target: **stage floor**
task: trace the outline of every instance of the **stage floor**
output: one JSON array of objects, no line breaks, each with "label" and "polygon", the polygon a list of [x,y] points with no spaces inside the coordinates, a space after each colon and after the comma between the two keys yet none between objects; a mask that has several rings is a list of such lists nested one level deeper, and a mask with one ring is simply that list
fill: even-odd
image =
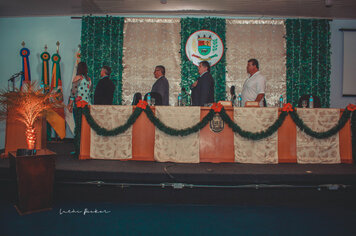
[{"label": "stage floor", "polygon": [[[104,183],[125,183],[148,184],[177,183],[182,183],[188,185],[210,185],[225,186],[246,185],[260,185],[258,187],[264,187],[264,185],[282,185],[279,187],[288,187],[287,185],[303,186],[320,185],[329,185],[334,184],[343,185],[356,186],[356,166],[353,164],[243,164],[235,163],[207,163],[189,164],[134,161],[88,160],[79,160],[75,158],[70,154],[74,149],[73,140],[67,140],[58,142],[52,141],[47,143],[47,148],[57,153],[56,164],[56,182],[87,182],[100,181]],[[9,159],[0,159],[0,178],[4,179],[9,178]],[[186,186],[178,185],[172,186],[179,188]]]},{"label": "stage floor", "polygon": [[[104,202],[137,203],[150,204],[154,203],[181,204],[206,204],[273,205],[314,206],[318,205],[325,206],[331,203],[339,207],[356,207],[355,201],[356,191],[356,166],[352,164],[323,165],[319,164],[308,165],[296,164],[278,164],[262,165],[231,163],[222,163],[218,164],[210,163],[188,164],[150,162],[136,161],[84,160],[78,160],[69,154],[75,149],[72,139],[59,142],[48,142],[47,148],[57,153],[55,178],[54,199],[55,203],[64,202],[83,202],[87,201]],[[0,159],[0,188],[7,190],[0,196],[0,200],[10,203],[14,201],[15,189],[15,181],[9,170],[9,159]]]}]

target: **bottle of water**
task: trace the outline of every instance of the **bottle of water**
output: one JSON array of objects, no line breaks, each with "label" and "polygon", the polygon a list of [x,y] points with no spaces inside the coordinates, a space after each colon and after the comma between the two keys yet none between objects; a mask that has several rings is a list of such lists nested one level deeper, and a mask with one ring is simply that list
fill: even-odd
[{"label": "bottle of water", "polygon": [[192,105],[191,102],[192,102],[191,99],[191,89],[187,95],[187,104],[188,106]]},{"label": "bottle of water", "polygon": [[314,103],[312,94],[309,99],[309,108],[314,108]]},{"label": "bottle of water", "polygon": [[238,96],[238,107],[242,107],[242,98],[240,93]]},{"label": "bottle of water", "polygon": [[182,106],[182,97],[181,93],[179,93],[178,98],[178,106]]},{"label": "bottle of water", "polygon": [[151,104],[151,97],[150,93],[148,93],[147,98],[147,102],[150,107]]},{"label": "bottle of water", "polygon": [[283,108],[284,101],[283,100],[283,95],[281,95],[279,99],[279,107],[282,108]]}]

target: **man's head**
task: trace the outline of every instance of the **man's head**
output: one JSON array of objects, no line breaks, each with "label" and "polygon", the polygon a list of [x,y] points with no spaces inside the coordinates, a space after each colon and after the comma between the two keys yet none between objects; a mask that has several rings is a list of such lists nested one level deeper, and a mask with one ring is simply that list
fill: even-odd
[{"label": "man's head", "polygon": [[247,69],[247,73],[249,73],[251,75],[255,74],[259,69],[259,64],[257,60],[258,59],[251,59],[247,61],[249,62],[248,63],[246,69]]},{"label": "man's head", "polygon": [[165,75],[165,67],[161,65],[159,65],[155,67],[154,73],[154,77],[157,79],[158,79],[163,76]]},{"label": "man's head", "polygon": [[201,76],[204,72],[208,71],[209,73],[210,71],[210,66],[209,62],[205,61],[201,61],[199,64],[198,71]]},{"label": "man's head", "polygon": [[110,76],[111,72],[111,68],[108,66],[104,65],[101,70],[101,75],[100,73],[101,77],[107,76]]}]

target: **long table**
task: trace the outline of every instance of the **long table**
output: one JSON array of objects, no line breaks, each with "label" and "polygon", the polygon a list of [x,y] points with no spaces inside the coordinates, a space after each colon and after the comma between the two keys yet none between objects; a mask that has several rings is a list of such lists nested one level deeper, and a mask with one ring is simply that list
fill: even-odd
[{"label": "long table", "polygon": [[[155,153],[155,146],[157,149],[157,132],[161,132],[152,124],[144,112],[143,112],[132,126],[130,136],[127,142],[131,142],[130,147],[132,152],[130,158],[121,157],[117,158],[111,156],[101,157],[93,156],[93,152],[91,152],[91,137],[95,131],[92,131],[84,115],[82,119],[80,153],[80,159],[112,159],[143,161],[163,161],[157,159],[158,152]],[[214,163],[229,162],[239,162],[236,156],[236,145],[237,135],[225,124],[224,129],[220,132],[216,133],[211,130],[209,124],[199,131],[198,140],[198,162],[210,162]],[[288,114],[283,124],[276,132],[278,163],[298,163],[297,142],[298,128]],[[352,149],[350,119],[337,135],[340,137],[331,142],[338,142],[337,145],[340,158],[338,163],[352,163]],[[234,119],[234,110],[236,115],[240,109],[268,109],[266,108],[241,108],[225,107],[226,112],[233,121]],[[206,116],[211,108],[205,107],[200,107],[200,119]],[[319,117],[330,109],[309,109],[309,112],[318,112]],[[183,137],[174,137],[171,142],[179,141]],[[93,109],[97,106],[91,106],[91,112],[93,116]],[[344,109],[339,109],[340,117]],[[157,108],[150,107],[155,113]],[[132,112],[135,108],[135,106],[129,108]],[[260,141],[253,141],[258,146]],[[277,114],[281,114],[281,109],[279,109]],[[251,150],[251,157],[255,154]],[[158,109],[165,110],[164,106]],[[100,106],[106,108],[111,106]],[[117,117],[121,116],[119,111]],[[188,107],[184,109],[194,109]],[[126,121],[126,117],[121,119]],[[181,161],[185,163],[191,161]],[[244,128],[243,124],[239,125]]]}]

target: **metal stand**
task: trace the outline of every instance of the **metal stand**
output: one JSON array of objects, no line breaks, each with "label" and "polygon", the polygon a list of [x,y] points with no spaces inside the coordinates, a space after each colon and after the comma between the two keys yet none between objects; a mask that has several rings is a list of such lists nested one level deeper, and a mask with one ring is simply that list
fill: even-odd
[{"label": "metal stand", "polygon": [[[21,72],[16,73],[10,77],[10,79],[8,81],[8,90],[11,91],[15,91],[15,82],[16,78],[17,78],[25,73],[23,71],[19,71]],[[12,85],[12,86],[9,85],[13,84]]]}]

